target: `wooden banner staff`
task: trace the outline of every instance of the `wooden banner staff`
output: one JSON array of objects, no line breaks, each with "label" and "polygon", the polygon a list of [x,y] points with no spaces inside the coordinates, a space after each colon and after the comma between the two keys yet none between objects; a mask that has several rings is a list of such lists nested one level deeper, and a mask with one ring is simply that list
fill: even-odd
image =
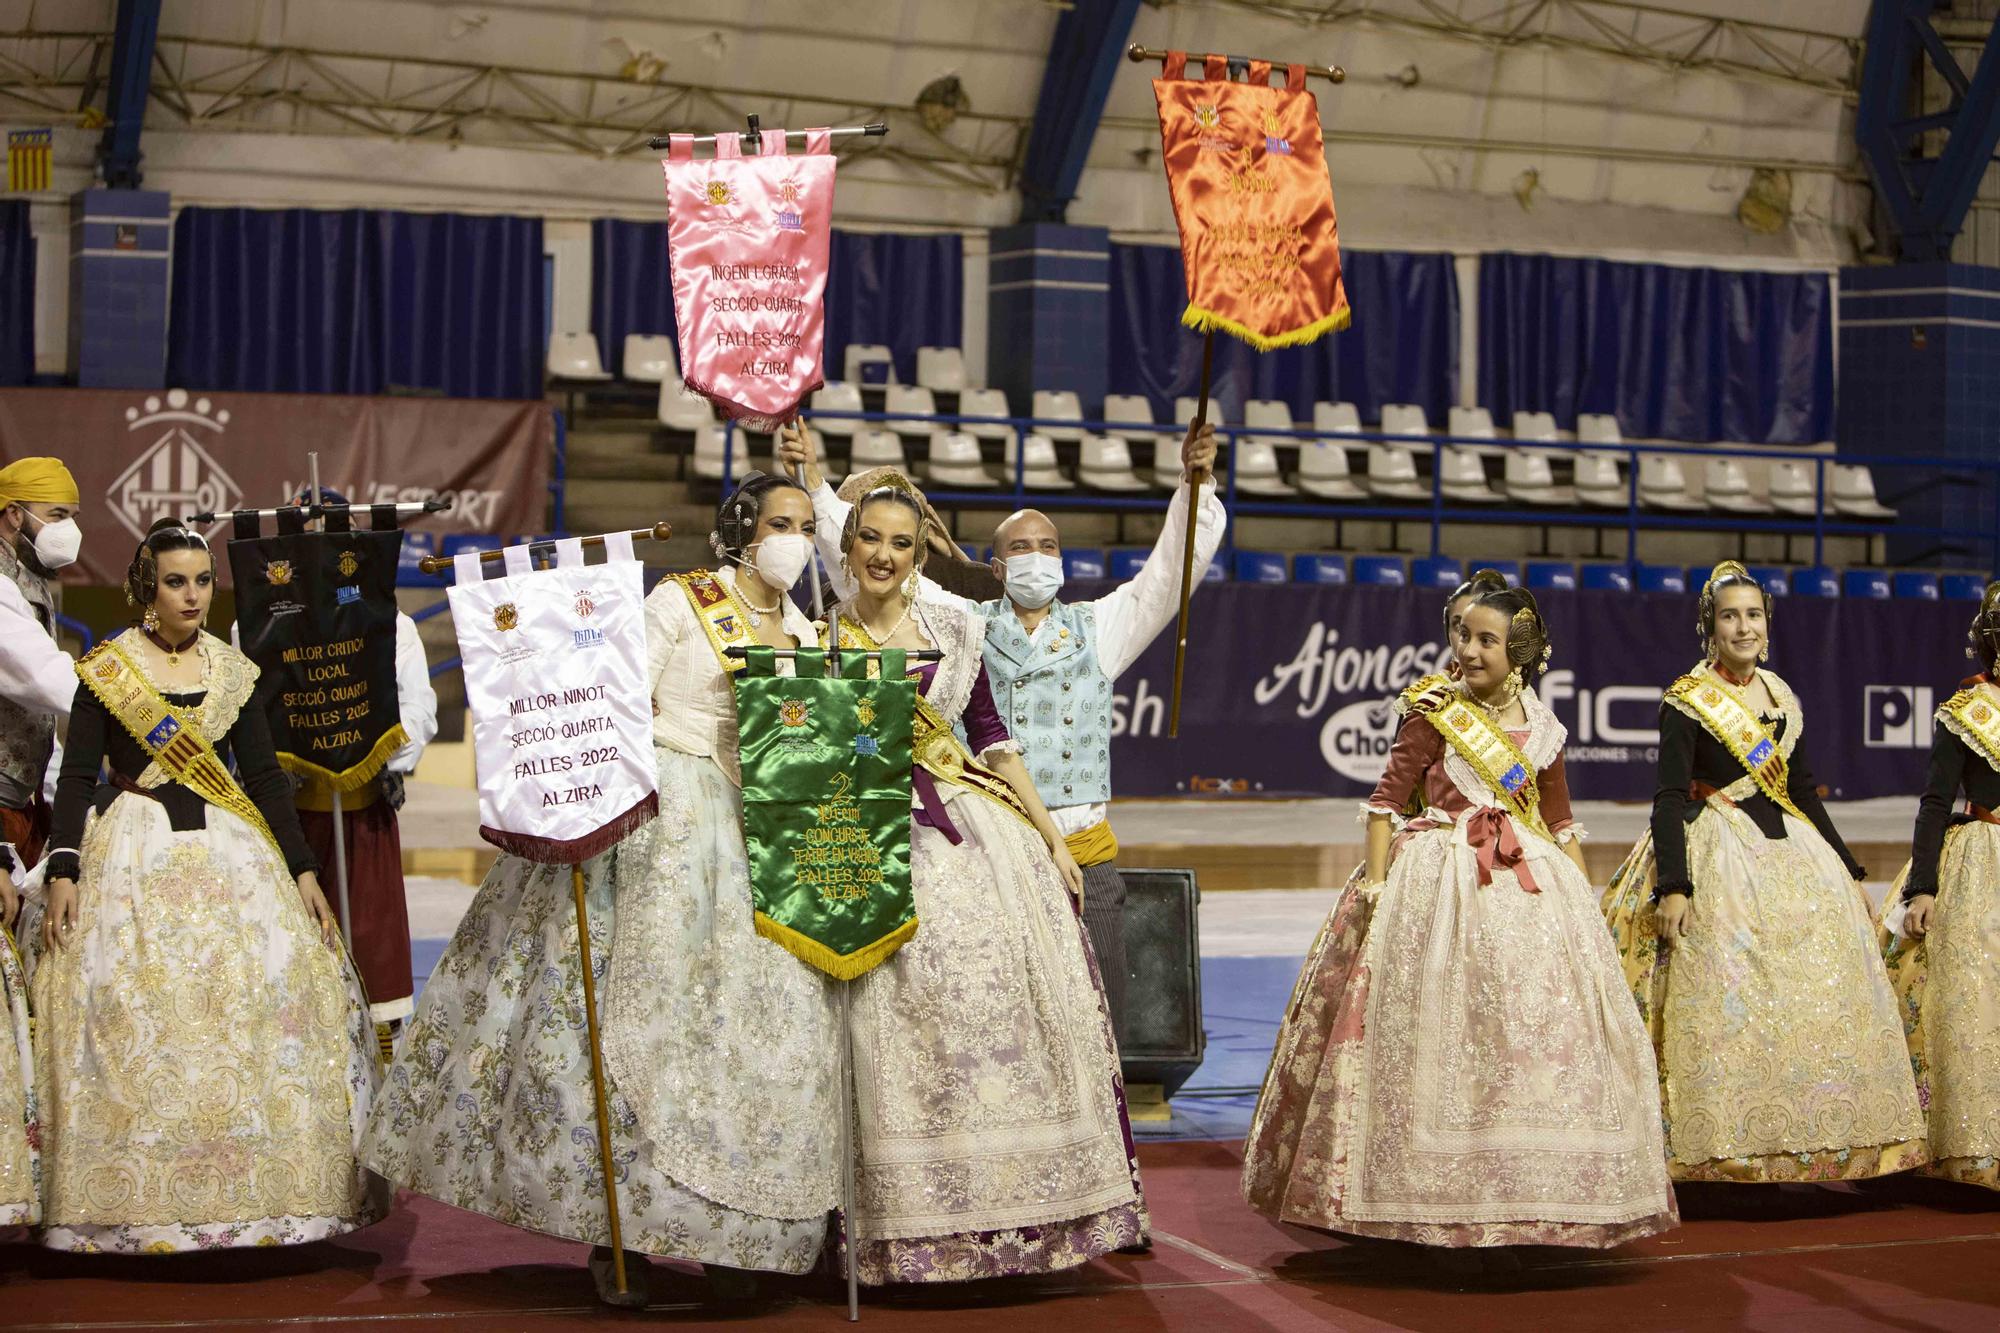
[{"label": "wooden banner staff", "polygon": [[[288,504],[272,508],[211,512],[186,516],[184,522],[205,525],[221,520],[242,518],[273,519],[281,515],[299,513],[308,521],[343,512],[353,515],[364,515],[381,506],[362,504]],[[390,506],[399,517],[412,517],[449,511],[453,504],[449,499],[434,499],[421,502],[401,502]]]},{"label": "wooden banner staff", "polygon": [[[862,125],[833,128],[828,131],[830,138],[837,139],[852,137],[885,137],[888,133],[888,125],[879,122]],[[667,151],[671,145],[671,136],[656,136],[648,141],[648,148],[655,151]],[[714,134],[692,136],[691,142],[696,145],[712,145],[719,136]],[[747,149],[753,147],[748,141],[750,136],[759,132],[753,125],[759,119],[752,115],[753,129],[741,133],[746,141],[744,145]],[[785,131],[788,143],[792,137],[805,138],[809,131],[793,129]]]},{"label": "wooden banner staff", "polygon": [[[1345,83],[1346,71],[1338,65],[1304,65],[1307,76],[1321,78],[1336,84]],[[1136,44],[1128,46],[1126,53],[1128,60],[1135,62],[1162,60],[1169,54],[1166,50],[1146,47]],[[1281,69],[1290,64],[1301,63],[1280,59],[1266,60],[1274,69]],[[1264,59],[1257,57],[1229,56],[1225,58],[1233,63]]]},{"label": "wooden banner staff", "polygon": [[[629,534],[635,541],[645,540],[668,541],[672,535],[671,525],[663,521],[645,529],[632,530]],[[455,556],[432,555],[423,557],[418,563],[423,572],[434,575],[449,571],[453,566]],[[479,553],[481,564],[504,560],[504,550],[488,550]],[[605,536],[593,535],[579,539],[584,548],[601,547],[605,542]],[[539,540],[526,544],[533,548],[546,548],[553,550],[556,543],[552,540]]]},{"label": "wooden banner staff", "polygon": [[[1169,724],[1169,739],[1176,739],[1178,734],[1185,662],[1190,623],[1190,607],[1200,503],[1199,490],[1208,477],[1203,470],[1192,470],[1188,476],[1189,497],[1186,515],[1182,573]],[[1215,333],[1212,327],[1205,334],[1197,411],[1191,423],[1191,430],[1198,433],[1205,424],[1210,390]]]}]

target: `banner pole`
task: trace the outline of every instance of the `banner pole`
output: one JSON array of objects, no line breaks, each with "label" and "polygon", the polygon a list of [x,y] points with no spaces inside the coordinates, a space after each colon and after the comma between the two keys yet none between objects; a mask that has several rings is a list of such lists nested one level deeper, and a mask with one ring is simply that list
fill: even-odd
[{"label": "banner pole", "polygon": [[620,1297],[629,1293],[614,1170],[614,1156],[610,1139],[610,1116],[601,1053],[592,961],[589,937],[583,864],[572,865],[572,888],[577,925],[593,1092],[615,1285]]},{"label": "banner pole", "polygon": [[841,1121],[839,1137],[843,1174],[842,1216],[845,1245],[845,1271],[849,1322],[858,1322],[858,1238],[855,1220],[855,1172],[853,1156],[852,1130],[855,1111],[852,1072],[852,1037],[849,1023],[852,981],[843,981],[840,988],[840,1021],[842,1037],[840,1070],[841,1088]]},{"label": "banner pole", "polygon": [[[825,621],[820,563],[816,538],[810,545],[812,581],[813,615],[815,621]],[[802,489],[806,489],[805,469],[802,463],[795,467],[795,479]],[[801,414],[796,421],[802,433],[810,428]]]},{"label": "banner pole", "polygon": [[[344,942],[351,954],[352,944],[349,883],[344,831],[343,795],[338,788],[332,788],[330,817],[336,893],[336,909]],[[308,451],[310,504],[317,505],[322,497],[318,451]]]},{"label": "banner pole", "polygon": [[[1187,480],[1189,495],[1185,518],[1185,535],[1168,738],[1177,740],[1183,688],[1183,680],[1190,620],[1191,590],[1199,513],[1199,489],[1207,477],[1201,470],[1192,471]],[[1191,431],[1198,432],[1205,424],[1210,390],[1215,332],[1211,326],[1205,336],[1197,411],[1191,424]]]}]

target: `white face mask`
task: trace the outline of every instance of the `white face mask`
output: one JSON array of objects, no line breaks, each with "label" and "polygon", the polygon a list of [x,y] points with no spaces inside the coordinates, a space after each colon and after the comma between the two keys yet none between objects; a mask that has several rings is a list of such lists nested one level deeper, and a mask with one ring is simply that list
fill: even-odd
[{"label": "white face mask", "polygon": [[1006,558],[1004,562],[1004,586],[1011,601],[1030,610],[1039,609],[1053,600],[1063,585],[1064,573],[1061,557],[1042,553],[1030,553]]},{"label": "white face mask", "polygon": [[36,518],[40,526],[33,539],[33,548],[37,558],[46,569],[53,571],[69,566],[77,561],[82,541],[80,526],[74,518],[67,518],[57,521],[46,521]]},{"label": "white face mask", "polygon": [[747,562],[766,583],[779,590],[788,590],[796,583],[810,561],[812,545],[810,539],[801,534],[779,534],[766,537],[746,553],[750,558]]}]

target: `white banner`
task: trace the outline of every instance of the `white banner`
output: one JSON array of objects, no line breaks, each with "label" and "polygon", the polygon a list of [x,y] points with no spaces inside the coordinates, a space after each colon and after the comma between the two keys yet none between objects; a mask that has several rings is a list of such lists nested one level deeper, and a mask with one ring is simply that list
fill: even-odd
[{"label": "white banner", "polygon": [[608,848],[657,813],[657,778],[651,747],[651,697],[646,666],[643,570],[626,532],[606,536],[607,564],[587,566],[579,538],[556,542],[556,569],[535,571],[525,545],[505,550],[506,577],[486,580],[476,551],[459,554],[448,595],[462,657],[465,689],[473,726],[483,838],[512,853],[546,863],[577,863]]}]

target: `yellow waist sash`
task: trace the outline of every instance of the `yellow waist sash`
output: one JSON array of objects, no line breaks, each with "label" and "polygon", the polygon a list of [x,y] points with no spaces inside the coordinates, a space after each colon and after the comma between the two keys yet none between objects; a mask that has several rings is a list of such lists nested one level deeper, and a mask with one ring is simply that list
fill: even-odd
[{"label": "yellow waist sash", "polygon": [[1550,836],[1539,810],[1539,793],[1536,768],[1516,743],[1484,710],[1476,707],[1456,688],[1441,701],[1417,699],[1429,681],[1419,681],[1404,692],[1405,711],[1419,711],[1446,742],[1502,800],[1506,809],[1536,831]]},{"label": "yellow waist sash", "polygon": [[1066,837],[1065,842],[1080,868],[1115,862],[1120,845],[1107,819]]},{"label": "yellow waist sash", "polygon": [[182,713],[157,692],[114,640],[107,640],[76,664],[76,672],[92,693],[139,743],[149,756],[175,781],[217,807],[240,817],[277,850],[277,842],[260,811],[236,782],[204,736],[199,721]]},{"label": "yellow waist sash", "polygon": [[682,588],[725,673],[741,672],[747,661],[742,657],[731,657],[726,650],[732,647],[748,647],[754,644],[745,612],[726,584],[705,569],[666,576]]},{"label": "yellow waist sash", "polygon": [[1787,761],[1776,739],[1738,695],[1712,678],[1690,675],[1675,680],[1666,695],[1685,709],[1740,762],[1763,795],[1797,818],[1805,819],[1789,795]]}]

